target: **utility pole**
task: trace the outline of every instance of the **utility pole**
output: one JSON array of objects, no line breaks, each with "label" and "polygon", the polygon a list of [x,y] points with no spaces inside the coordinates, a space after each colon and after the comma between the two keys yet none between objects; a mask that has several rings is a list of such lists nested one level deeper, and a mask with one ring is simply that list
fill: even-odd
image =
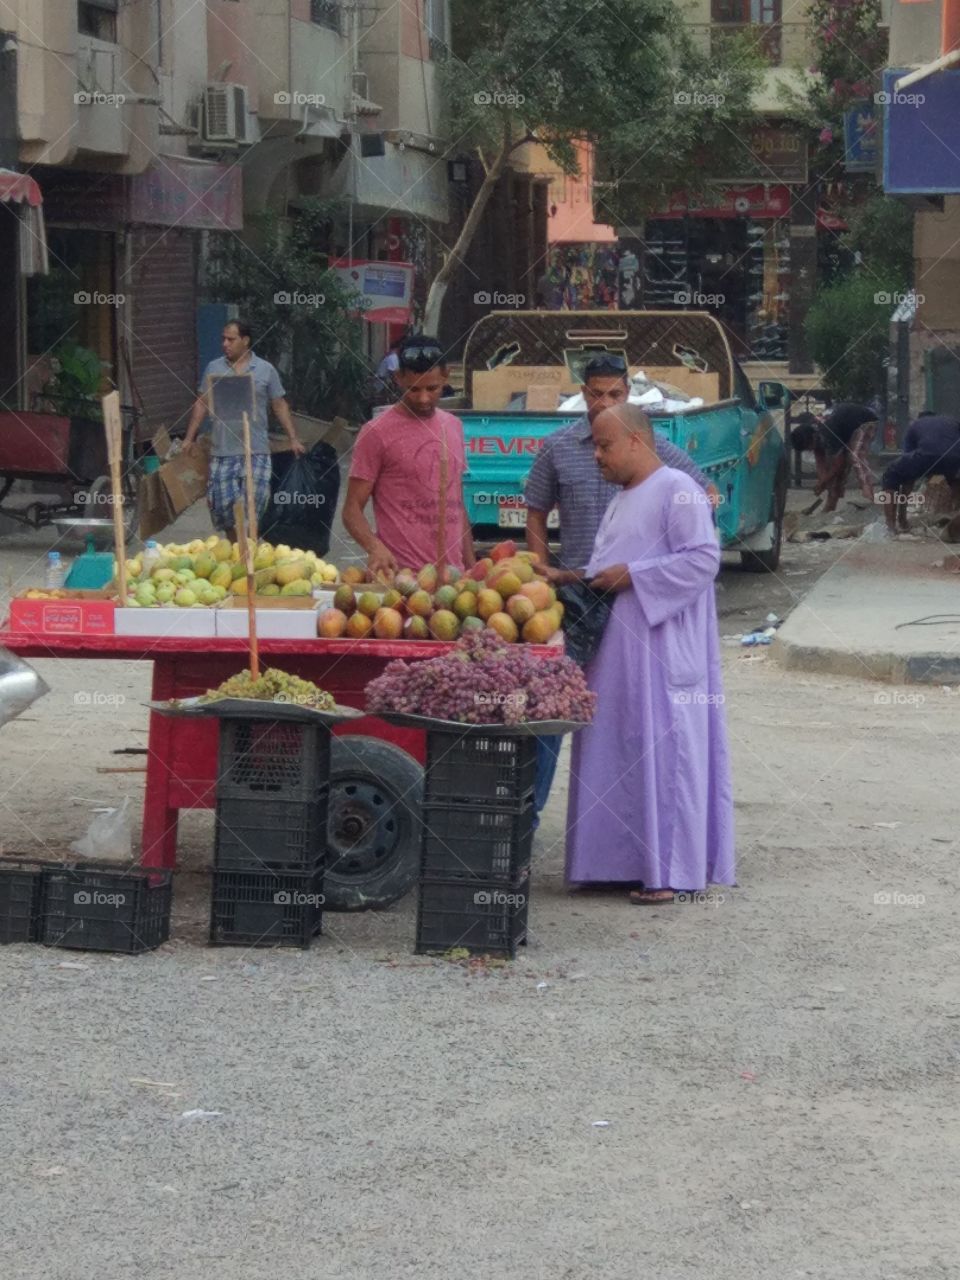
[{"label": "utility pole", "polygon": [[18,158],[17,97],[17,41],[13,33],[0,30],[0,168],[17,168]]}]

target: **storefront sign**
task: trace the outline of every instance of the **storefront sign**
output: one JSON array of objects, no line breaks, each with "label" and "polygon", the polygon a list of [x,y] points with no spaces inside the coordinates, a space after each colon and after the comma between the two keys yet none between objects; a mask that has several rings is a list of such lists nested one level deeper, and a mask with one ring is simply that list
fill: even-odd
[{"label": "storefront sign", "polygon": [[671,198],[668,211],[651,215],[657,219],[685,217],[733,219],[740,218],[780,218],[789,215],[791,198],[789,188],[784,186],[746,186],[729,188],[717,193],[717,200],[708,204],[690,203],[684,194],[680,193]]},{"label": "storefront sign", "polygon": [[241,167],[233,162],[219,163],[164,156],[146,173],[128,178],[129,221],[146,224],[217,230],[241,230],[243,223]]},{"label": "storefront sign", "polygon": [[757,160],[752,176],[781,183],[806,184],[808,180],[807,147],[806,138],[795,130],[771,127],[762,127],[754,132],[750,146],[751,153]]},{"label": "storefront sign", "polygon": [[872,173],[876,171],[878,160],[878,141],[877,124],[874,103],[864,103],[844,112],[844,167],[846,171]]},{"label": "storefront sign", "polygon": [[331,265],[344,287],[359,294],[364,318],[370,321],[405,323],[409,322],[413,289],[414,265],[407,263],[350,259],[334,261]]},{"label": "storefront sign", "polygon": [[897,81],[908,73],[906,69],[886,69],[883,74],[883,91],[876,96],[883,114],[883,189],[890,194],[960,194],[960,149],[956,146],[957,121],[960,116],[960,70],[941,70],[900,92],[896,88]]}]

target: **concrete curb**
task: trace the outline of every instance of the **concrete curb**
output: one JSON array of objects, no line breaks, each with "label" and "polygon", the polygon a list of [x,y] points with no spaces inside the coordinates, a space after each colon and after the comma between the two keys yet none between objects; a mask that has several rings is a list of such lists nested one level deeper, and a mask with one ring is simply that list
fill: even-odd
[{"label": "concrete curb", "polygon": [[932,651],[910,655],[878,650],[843,650],[795,642],[779,633],[771,645],[771,656],[787,669],[822,674],[830,674],[897,684],[913,683],[943,685],[960,683],[960,654]]}]

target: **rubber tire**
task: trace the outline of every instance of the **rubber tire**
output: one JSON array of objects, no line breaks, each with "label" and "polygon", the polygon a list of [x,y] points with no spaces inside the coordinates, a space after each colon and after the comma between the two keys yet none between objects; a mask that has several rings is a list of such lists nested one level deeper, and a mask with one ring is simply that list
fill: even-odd
[{"label": "rubber tire", "polygon": [[[330,816],[328,827],[328,866],[324,884],[325,910],[346,912],[386,908],[409,892],[418,879],[424,768],[407,752],[393,744],[363,734],[333,738],[331,765]],[[351,800],[351,787],[360,788],[359,807],[360,815],[378,795],[383,797],[392,829],[384,833],[390,843],[384,854],[368,849],[365,858],[350,867],[348,847],[336,831]]]},{"label": "rubber tire", "polygon": [[760,573],[767,573],[776,571],[779,565],[782,547],[784,518],[789,482],[789,469],[786,460],[782,458],[777,469],[772,499],[771,518],[774,524],[774,546],[768,550],[762,551],[745,550],[740,552],[742,570],[747,572]]}]

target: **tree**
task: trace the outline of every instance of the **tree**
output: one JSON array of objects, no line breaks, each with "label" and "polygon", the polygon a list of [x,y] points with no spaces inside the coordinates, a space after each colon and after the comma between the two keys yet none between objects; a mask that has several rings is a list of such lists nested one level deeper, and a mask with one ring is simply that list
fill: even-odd
[{"label": "tree", "polygon": [[612,209],[622,181],[650,192],[652,204],[670,190],[696,187],[703,157],[743,148],[735,133],[753,113],[748,101],[758,80],[760,60],[740,46],[739,61],[732,51],[718,62],[696,52],[673,0],[618,0],[617,4],[584,5],[581,0],[554,0],[547,10],[541,0],[454,0],[451,49],[439,65],[446,135],[459,150],[476,150],[485,175],[459,236],[430,287],[424,321],[426,331],[437,332],[444,292],[465,258],[494,189],[515,151],[528,142],[541,142],[566,172],[576,173],[575,142],[606,143],[613,185],[606,189],[605,203]]},{"label": "tree", "polygon": [[355,417],[369,374],[355,294],[345,289],[318,247],[326,241],[335,204],[311,200],[292,221],[268,212],[249,222],[250,243],[228,234],[212,236],[207,268],[207,293],[217,301],[237,304],[244,319],[253,326],[256,350],[281,370],[292,407],[314,415]]},{"label": "tree", "polygon": [[890,322],[897,299],[903,287],[902,281],[892,278],[885,280],[858,272],[823,290],[807,313],[805,324],[810,351],[821,370],[824,387],[837,399],[867,401],[883,395],[890,344]]}]

